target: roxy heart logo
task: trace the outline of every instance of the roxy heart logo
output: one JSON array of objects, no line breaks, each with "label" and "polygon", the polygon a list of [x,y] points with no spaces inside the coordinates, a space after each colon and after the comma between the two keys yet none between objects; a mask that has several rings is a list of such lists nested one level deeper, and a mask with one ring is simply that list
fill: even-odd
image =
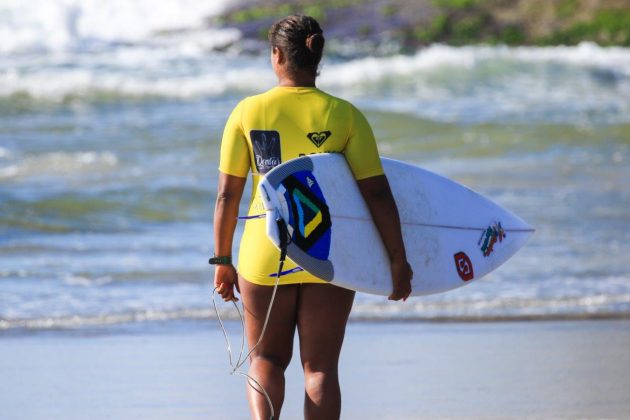
[{"label": "roxy heart logo", "polygon": [[312,132],[307,134],[307,136],[318,148],[330,137],[332,133],[329,131],[324,131],[320,132]]}]

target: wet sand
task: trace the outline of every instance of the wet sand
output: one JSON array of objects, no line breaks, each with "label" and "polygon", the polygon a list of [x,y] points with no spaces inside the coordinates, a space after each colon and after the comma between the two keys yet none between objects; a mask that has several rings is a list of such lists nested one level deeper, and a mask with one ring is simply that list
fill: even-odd
[{"label": "wet sand", "polygon": [[[350,323],[348,330],[340,370],[344,398],[342,413],[343,419],[522,418],[630,418],[630,320],[601,320],[597,321],[560,321],[464,323]],[[247,419],[248,413],[244,394],[245,380],[228,374],[228,365],[224,342],[215,322],[206,321],[120,327],[114,329],[0,334],[0,419],[136,419]],[[296,354],[287,374],[287,394],[282,419],[302,419],[302,384],[299,360]],[[237,332],[237,324],[230,324],[231,331]]]}]

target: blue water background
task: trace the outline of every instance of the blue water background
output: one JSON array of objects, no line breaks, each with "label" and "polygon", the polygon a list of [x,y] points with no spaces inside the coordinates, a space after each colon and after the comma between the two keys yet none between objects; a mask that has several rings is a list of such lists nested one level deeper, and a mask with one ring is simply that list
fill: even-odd
[{"label": "blue water background", "polygon": [[[160,31],[161,21],[150,21],[133,33],[99,20],[91,2],[78,2],[83,13],[77,17],[62,1],[49,3],[52,12],[44,22],[24,18],[29,12],[16,5],[4,11],[23,36],[16,41],[0,41],[0,330],[65,328],[213,317],[209,302],[213,270],[205,262],[213,250],[212,219],[216,189],[219,142],[224,123],[235,104],[245,96],[269,89],[276,83],[264,47],[253,55],[236,33],[202,25],[202,16],[214,11],[197,9],[198,17],[179,15],[184,30]],[[626,261],[630,251],[630,187],[630,49],[581,44],[575,47],[524,48],[431,46],[414,54],[346,59],[326,57],[318,86],[361,107],[374,127],[382,154],[417,164],[466,184],[517,213],[538,230],[529,244],[503,267],[477,283],[457,291],[397,304],[376,296],[358,295],[353,319],[465,319],[630,316],[630,276]],[[82,21],[91,16],[102,26],[88,26]],[[45,38],[38,34],[46,26],[54,36]],[[124,23],[125,12],[118,10],[118,20]],[[137,0],[139,11],[149,3]]]}]

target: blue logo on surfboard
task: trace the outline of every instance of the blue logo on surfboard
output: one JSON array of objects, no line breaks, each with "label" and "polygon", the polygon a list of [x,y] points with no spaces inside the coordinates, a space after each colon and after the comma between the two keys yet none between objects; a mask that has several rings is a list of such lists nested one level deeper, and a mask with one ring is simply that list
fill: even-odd
[{"label": "blue logo on surfboard", "polygon": [[289,176],[281,182],[285,189],[284,195],[289,207],[289,224],[292,229],[291,241],[303,251],[312,257],[321,260],[327,260],[329,255],[331,242],[331,222],[329,208],[313,173],[309,171],[299,171]]}]

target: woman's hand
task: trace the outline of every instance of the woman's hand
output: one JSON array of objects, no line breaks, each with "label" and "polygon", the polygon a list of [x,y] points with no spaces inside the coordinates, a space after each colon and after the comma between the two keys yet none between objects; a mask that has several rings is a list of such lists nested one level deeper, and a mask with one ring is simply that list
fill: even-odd
[{"label": "woman's hand", "polygon": [[214,283],[217,293],[220,294],[224,301],[232,301],[237,302],[239,299],[235,297],[234,290],[235,285],[238,292],[238,276],[235,268],[232,264],[226,265],[215,265],[215,276]]},{"label": "woman's hand", "polygon": [[393,285],[393,290],[387,299],[397,301],[401,299],[404,301],[408,298],[411,292],[411,280],[413,276],[413,272],[408,262],[403,259],[392,261],[391,266],[392,281]]}]

